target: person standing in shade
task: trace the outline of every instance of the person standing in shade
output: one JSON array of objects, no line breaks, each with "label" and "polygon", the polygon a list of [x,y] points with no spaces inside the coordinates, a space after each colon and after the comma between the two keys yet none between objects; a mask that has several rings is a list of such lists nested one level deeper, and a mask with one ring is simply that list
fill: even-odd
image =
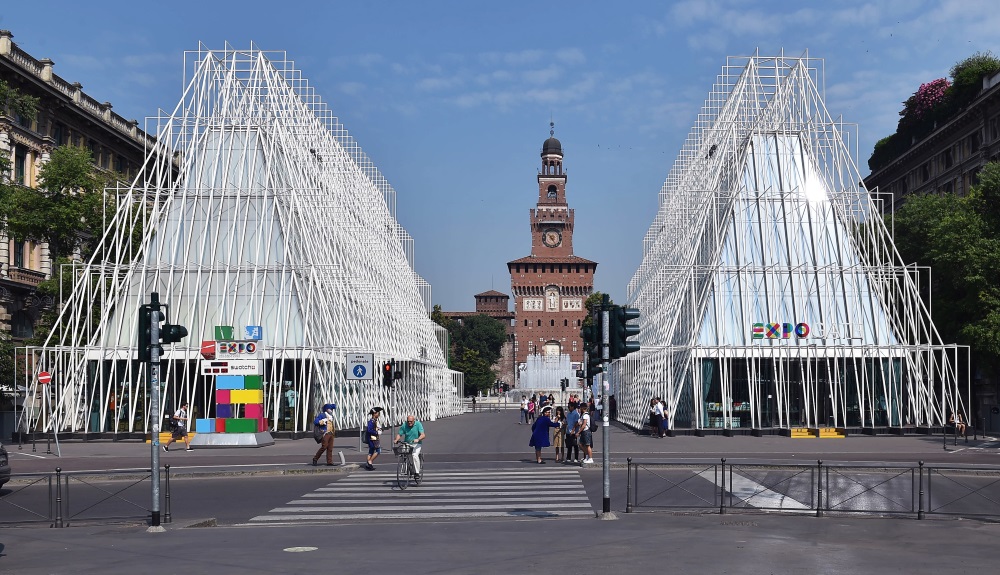
[{"label": "person standing in shade", "polygon": [[191,447],[187,429],[188,423],[188,409],[189,405],[186,401],[173,415],[174,427],[171,437],[168,442],[162,445],[163,452],[169,451],[169,445],[178,440],[183,440],[186,447],[186,451],[194,451]]},{"label": "person standing in shade", "polygon": [[579,431],[579,442],[584,452],[584,458],[581,463],[595,463],[592,457],[593,453],[593,434],[590,430],[591,416],[586,408],[587,404],[581,403],[579,407],[580,413],[580,417],[577,423]]},{"label": "person standing in shade", "polygon": [[549,405],[543,408],[532,426],[532,434],[528,445],[535,448],[536,463],[541,464],[545,463],[541,456],[542,449],[550,446],[549,435],[549,429],[553,427],[559,427],[559,423],[552,421],[549,416],[552,409]]},{"label": "person standing in shade", "polygon": [[318,460],[325,450],[326,456],[326,466],[333,466],[333,461],[332,454],[334,445],[335,433],[335,425],[333,411],[337,406],[334,404],[325,404],[321,413],[317,415],[314,421],[314,425],[323,428],[323,434],[320,448],[313,457],[311,464],[314,466],[318,465]]},{"label": "person standing in shade", "polygon": [[366,425],[366,440],[369,450],[366,463],[366,470],[375,470],[374,463],[381,451],[379,437],[381,430],[379,424],[379,418],[382,411],[382,407],[374,407],[369,413],[370,417]]},{"label": "person standing in shade", "polygon": [[564,460],[564,455],[563,450],[565,442],[566,432],[566,418],[563,406],[558,406],[555,410],[554,422],[558,423],[559,427],[554,430],[552,441],[552,445],[555,450],[555,462],[560,462]]},{"label": "person standing in shade", "polygon": [[580,454],[579,445],[579,432],[577,426],[580,416],[579,403],[576,403],[574,408],[569,411],[566,418],[566,462],[572,461],[578,463]]}]

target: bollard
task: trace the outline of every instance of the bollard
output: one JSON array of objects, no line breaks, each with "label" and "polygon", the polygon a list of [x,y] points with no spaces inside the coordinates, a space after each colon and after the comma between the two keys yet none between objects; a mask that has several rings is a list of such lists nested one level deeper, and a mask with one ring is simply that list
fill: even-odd
[{"label": "bollard", "polygon": [[59,528],[63,527],[62,509],[61,468],[57,467],[56,470],[56,518],[54,527]]},{"label": "bollard", "polygon": [[632,458],[628,456],[627,461],[627,486],[626,509],[626,513],[631,513],[633,508],[632,499],[633,494],[632,487]]},{"label": "bollard", "polygon": [[919,460],[918,465],[918,483],[919,487],[918,496],[918,512],[917,516],[918,520],[924,519],[924,514],[923,501],[924,497],[923,482],[923,473],[922,469],[925,462]]},{"label": "bollard", "polygon": [[817,494],[816,517],[822,517],[822,461],[818,459],[817,464]]},{"label": "bollard", "polygon": [[726,458],[721,458],[721,479],[720,502],[720,514],[725,514],[725,495],[726,487],[725,466]]},{"label": "bollard", "polygon": [[164,513],[163,523],[172,523],[171,512],[171,502],[169,472],[169,464],[164,465],[165,477],[165,488],[164,486],[165,493]]}]

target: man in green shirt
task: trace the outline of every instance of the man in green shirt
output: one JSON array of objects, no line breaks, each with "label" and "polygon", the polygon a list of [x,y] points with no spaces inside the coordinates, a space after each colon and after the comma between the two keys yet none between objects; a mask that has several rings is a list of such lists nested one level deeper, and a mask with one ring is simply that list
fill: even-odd
[{"label": "man in green shirt", "polygon": [[419,478],[421,470],[420,463],[420,455],[422,447],[422,442],[425,437],[424,429],[421,422],[417,421],[414,415],[407,415],[406,423],[400,426],[396,443],[408,443],[413,445],[412,460],[416,477]]}]

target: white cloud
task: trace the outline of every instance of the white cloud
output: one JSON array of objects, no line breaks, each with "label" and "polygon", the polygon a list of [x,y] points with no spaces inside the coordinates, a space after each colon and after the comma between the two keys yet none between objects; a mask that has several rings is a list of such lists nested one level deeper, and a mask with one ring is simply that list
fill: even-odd
[{"label": "white cloud", "polygon": [[349,82],[342,82],[337,85],[339,91],[345,94],[352,95],[359,95],[364,91],[365,87],[364,83],[351,81]]}]

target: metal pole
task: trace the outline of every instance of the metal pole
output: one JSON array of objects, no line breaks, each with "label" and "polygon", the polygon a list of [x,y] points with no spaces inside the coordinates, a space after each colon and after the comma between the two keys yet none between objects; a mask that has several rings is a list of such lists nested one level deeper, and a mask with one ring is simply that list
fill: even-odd
[{"label": "metal pole", "polygon": [[602,453],[603,475],[603,514],[611,512],[610,497],[610,437],[609,420],[607,404],[607,385],[605,379],[606,375],[604,371],[609,365],[610,321],[610,313],[606,305],[602,310],[602,371],[599,378],[601,395],[600,394],[602,423],[603,432],[602,437],[603,446]]},{"label": "metal pole", "polygon": [[169,473],[170,465],[166,464],[164,467],[165,477],[165,494],[164,515],[163,519],[164,523],[172,523],[171,511],[170,478]]},{"label": "metal pole", "polygon": [[[51,407],[49,404],[49,395],[50,391],[47,385],[44,389],[44,410],[46,414],[46,426],[51,427],[52,423],[51,412],[50,414]],[[51,454],[51,430],[49,434],[46,435],[46,454]]]},{"label": "metal pole", "polygon": [[159,326],[160,318],[158,292],[152,292],[150,298],[150,355],[148,388],[150,395],[150,405],[149,422],[151,433],[151,481],[152,489],[151,528],[160,528],[160,497],[159,458],[160,445],[159,436],[161,419],[160,414],[160,365]]},{"label": "metal pole", "polygon": [[822,517],[822,460],[817,460],[817,494],[816,517]]},{"label": "metal pole", "polygon": [[633,495],[632,484],[632,458],[628,456],[627,461],[627,494],[626,513],[631,513],[633,509],[632,499]]},{"label": "metal pole", "polygon": [[726,464],[726,458],[721,458],[721,469],[720,473],[721,477],[720,502],[720,515],[726,513],[725,508],[726,479],[725,473]]},{"label": "metal pole", "polygon": [[924,462],[919,460],[918,465],[918,478],[919,492],[918,499],[918,514],[917,516],[918,520],[924,519],[924,514],[923,501],[924,497],[923,482],[923,468]]},{"label": "metal pole", "polygon": [[63,528],[62,505],[62,493],[61,472],[61,468],[57,467],[56,470],[56,500],[55,504],[56,510],[55,528]]}]

